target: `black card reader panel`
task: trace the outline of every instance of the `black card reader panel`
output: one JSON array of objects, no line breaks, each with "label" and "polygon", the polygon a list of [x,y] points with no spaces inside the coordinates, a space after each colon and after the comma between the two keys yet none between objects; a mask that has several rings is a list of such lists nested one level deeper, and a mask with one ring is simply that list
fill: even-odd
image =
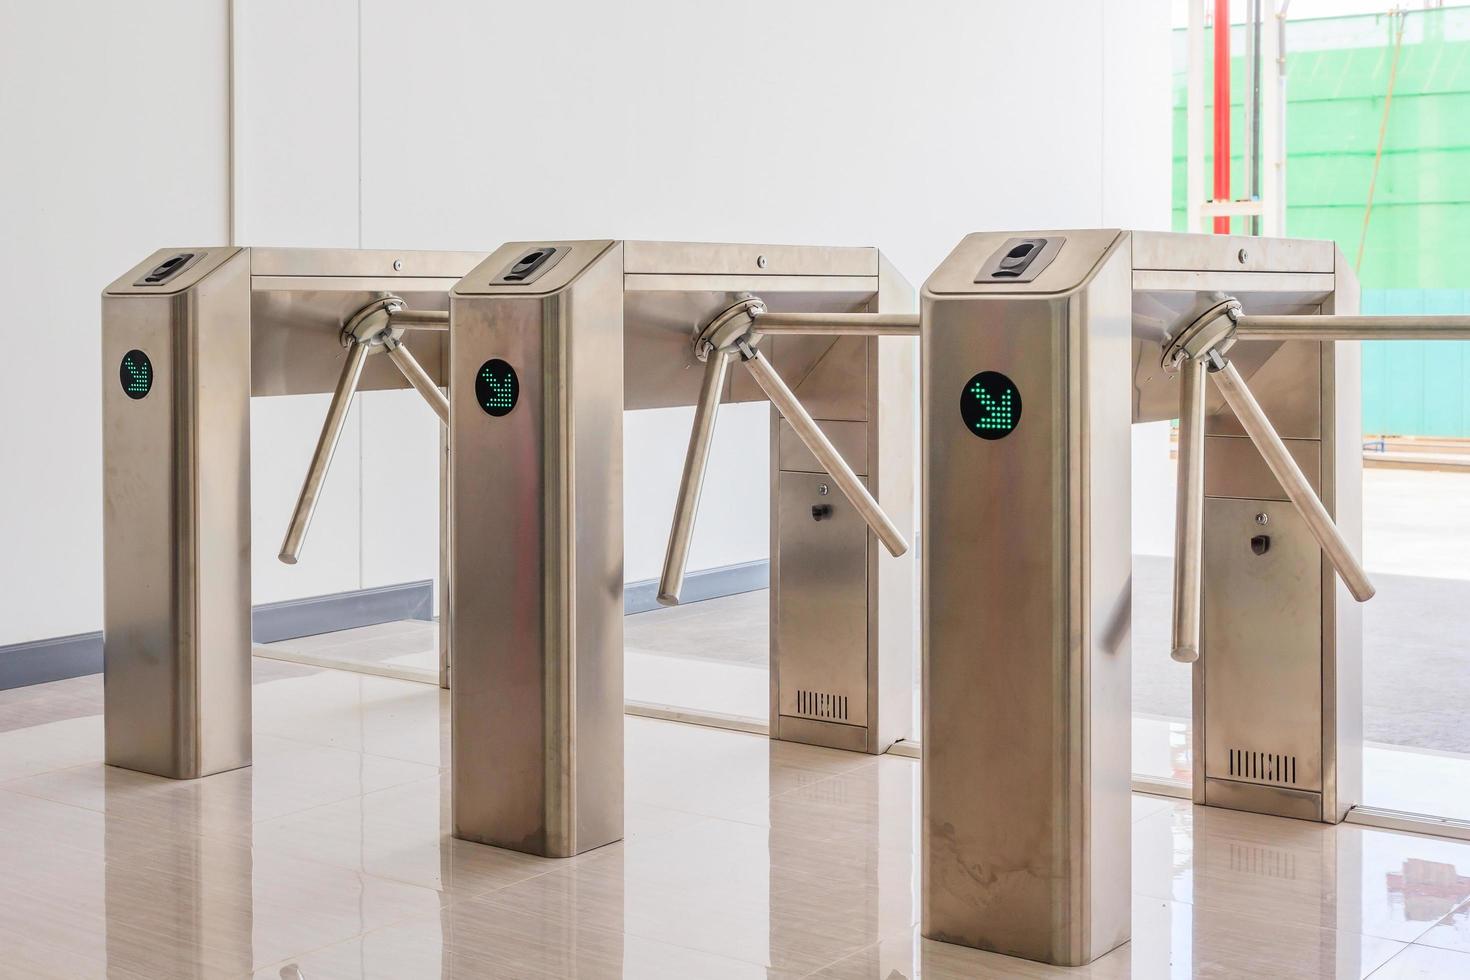
[{"label": "black card reader panel", "polygon": [[1051,263],[1065,242],[1065,237],[1047,237],[1011,238],[989,257],[975,278],[975,283],[1002,283],[1031,282]]},{"label": "black card reader panel", "polygon": [[142,277],[133,283],[134,286],[156,286],[165,284],[194,263],[206,253],[203,252],[180,252],[172,255],[161,262]]},{"label": "black card reader panel", "polygon": [[516,258],[512,263],[491,281],[491,285],[521,285],[533,282],[560,261],[570,249],[564,246],[539,245],[527,249]]}]

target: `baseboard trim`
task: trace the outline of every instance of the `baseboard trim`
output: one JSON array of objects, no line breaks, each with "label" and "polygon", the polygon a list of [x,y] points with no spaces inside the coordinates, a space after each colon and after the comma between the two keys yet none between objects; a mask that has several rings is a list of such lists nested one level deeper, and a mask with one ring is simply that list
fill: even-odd
[{"label": "baseboard trim", "polygon": [[[430,620],[434,615],[433,586],[430,580],[419,581],[258,605],[252,609],[252,639],[256,644],[408,619]],[[9,689],[102,672],[103,661],[101,630],[0,646],[0,691]]]},{"label": "baseboard trim", "polygon": [[[769,588],[770,566],[768,559],[695,571],[686,574],[681,595],[682,602],[695,602]],[[658,579],[649,579],[626,584],[624,597],[625,615],[647,612],[661,608],[657,602]]]},{"label": "baseboard trim", "polygon": [[402,620],[432,620],[435,614],[432,580],[412,582],[259,605],[252,610],[252,641],[258,644]]}]

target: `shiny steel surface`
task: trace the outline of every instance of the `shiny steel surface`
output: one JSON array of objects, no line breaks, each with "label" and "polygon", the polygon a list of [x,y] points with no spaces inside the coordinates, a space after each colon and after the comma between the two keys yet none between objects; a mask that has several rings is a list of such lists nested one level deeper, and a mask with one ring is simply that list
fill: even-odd
[{"label": "shiny steel surface", "polygon": [[667,606],[677,605],[682,586],[720,401],[733,352],[725,350],[716,350],[708,353],[688,444],[658,589],[657,602]]},{"label": "shiny steel surface", "polygon": [[[103,511],[104,573],[103,628],[105,694],[104,741],[107,764],[176,779],[190,779],[251,764],[249,393],[249,259],[239,249],[214,249],[163,286],[132,287],[131,283],[177,249],[157,253],[109,288],[102,301]],[[134,401],[121,392],[117,371],[125,351],[142,348],[153,364],[153,386],[147,396]]]},{"label": "shiny steel surface", "polygon": [[447,398],[438,386],[413,356],[406,346],[398,342],[390,342],[384,345],[389,357],[405,378],[420,394],[445,426],[449,423],[449,406]]},{"label": "shiny steel surface", "polygon": [[[1267,808],[1272,800],[1286,799],[1255,788],[1261,785],[1314,794],[1312,801],[1293,807],[1285,814],[1322,820],[1322,697],[1305,696],[1322,690],[1322,657],[1308,655],[1322,649],[1320,552],[1304,518],[1289,503],[1210,497],[1205,501],[1204,576],[1204,655],[1195,670],[1203,669],[1205,682],[1204,716],[1205,802],[1275,812]],[[1258,556],[1249,545],[1253,537],[1263,534],[1270,536],[1270,549]],[[1263,513],[1269,523],[1257,523]]]},{"label": "shiny steel surface", "polygon": [[[977,269],[1015,232],[971,235],[931,275],[923,294],[923,690],[922,935],[1065,966],[1088,963],[1130,938],[1127,792],[1131,725],[1129,668],[1131,269],[1127,238],[1114,231],[1064,231],[1067,243],[1034,282],[1004,286],[973,282]],[[1021,423],[1005,438],[988,442],[971,435],[958,412],[958,398],[973,375],[986,369],[1004,372],[1025,395]]]},{"label": "shiny steel surface", "polygon": [[349,348],[300,492],[278,556],[283,563],[296,565],[308,529],[316,508],[324,482],[351,407],[369,350],[365,343],[352,343]]},{"label": "shiny steel surface", "polygon": [[[250,764],[250,633],[249,398],[253,395],[331,391],[344,374],[357,373],[359,389],[405,386],[404,378],[385,357],[353,367],[340,338],[345,323],[386,296],[400,296],[425,321],[443,321],[447,307],[446,290],[481,257],[473,253],[213,248],[159,250],[107,288],[103,302],[103,341],[106,357],[133,332],[144,337],[155,366],[155,390],[125,406],[110,396],[117,391],[116,360],[104,377],[105,608],[108,756],[116,764],[181,779]],[[185,250],[200,255],[162,284],[133,286],[162,261]],[[442,373],[443,332],[429,331],[416,346],[428,363],[418,374]],[[325,467],[324,455],[309,482],[298,518],[308,517]],[[306,525],[303,518],[287,550],[294,554]]]},{"label": "shiny steel surface", "polygon": [[[450,503],[453,527],[450,628],[452,726],[453,832],[456,837],[544,856],[567,857],[616,841],[623,835],[623,550],[622,543],[623,273],[620,243],[570,242],[566,256],[534,284],[488,285],[526,245],[508,244],[470,273],[451,295],[451,378],[467,381],[451,385]],[[515,410],[500,418],[482,412],[471,381],[490,357],[512,363],[521,384]]]},{"label": "shiny steel surface", "polygon": [[408,329],[448,331],[449,326],[449,316],[446,310],[424,310],[403,308],[390,311],[390,322],[396,327],[403,327]]},{"label": "shiny steel surface", "polygon": [[[781,560],[771,583],[777,610],[773,643],[778,650],[791,652],[781,662],[781,687],[776,711],[785,725],[788,719],[819,719],[824,726],[854,726],[859,734],[869,723],[866,693],[868,686],[866,657],[852,655],[854,651],[866,651],[868,644],[868,591],[867,558],[869,531],[858,511],[844,498],[830,491],[828,474],[782,472],[772,518],[780,542]],[[812,508],[824,508],[826,514],[816,519]]]},{"label": "shiny steel surface", "polygon": [[822,335],[919,336],[919,317],[915,314],[854,313],[837,315],[817,313],[777,313],[765,312],[756,314],[752,319],[754,332],[758,335],[790,334],[795,335]]},{"label": "shiny steel surface", "polygon": [[1203,528],[1205,435],[1205,366],[1203,361],[1191,358],[1185,361],[1180,370],[1181,405],[1178,438],[1178,466],[1174,582],[1173,635],[1171,657],[1179,663],[1193,663],[1199,659],[1201,599],[1201,556]]},{"label": "shiny steel surface", "polygon": [[1460,315],[1261,315],[1249,313],[1251,307],[1246,307],[1247,312],[1237,320],[1236,333],[1242,339],[1277,340],[1293,340],[1298,339],[1340,341],[1384,340],[1470,340],[1470,316]]},{"label": "shiny steel surface", "polygon": [[818,461],[863,520],[894,557],[902,556],[909,547],[901,532],[839,454],[828,438],[758,349],[746,347],[741,353],[744,364],[801,441]]},{"label": "shiny steel surface", "polygon": [[1328,512],[1235,368],[1227,360],[1222,367],[1211,372],[1211,377],[1292,503],[1302,515],[1307,527],[1356,600],[1362,603],[1371,598],[1375,591],[1359,561],[1334,523]]}]

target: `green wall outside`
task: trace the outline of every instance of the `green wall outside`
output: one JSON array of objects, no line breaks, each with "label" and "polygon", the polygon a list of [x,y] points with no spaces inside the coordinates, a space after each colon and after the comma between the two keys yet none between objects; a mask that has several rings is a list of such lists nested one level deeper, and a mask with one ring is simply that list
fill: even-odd
[{"label": "green wall outside", "polygon": [[[1470,312],[1470,6],[1409,11],[1361,268],[1362,308],[1369,313]],[[1357,256],[1392,62],[1396,20],[1385,15],[1290,21],[1287,31],[1287,234],[1296,237],[1333,239],[1352,263]],[[1365,433],[1470,437],[1470,354],[1458,343],[1364,343],[1363,389]],[[1185,123],[1184,33],[1175,34],[1174,127],[1174,227],[1184,229]],[[1232,63],[1232,148],[1240,153],[1246,78],[1243,57]],[[1233,197],[1245,196],[1243,156],[1232,158]],[[1232,51],[1244,51],[1244,28],[1233,28]]]}]

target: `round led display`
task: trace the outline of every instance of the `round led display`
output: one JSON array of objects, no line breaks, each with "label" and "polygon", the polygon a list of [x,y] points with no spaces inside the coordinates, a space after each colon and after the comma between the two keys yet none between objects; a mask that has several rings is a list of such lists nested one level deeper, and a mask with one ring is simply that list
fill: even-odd
[{"label": "round led display", "polygon": [[475,390],[478,403],[484,412],[493,417],[501,417],[510,413],[518,402],[519,390],[518,378],[514,369],[508,362],[500,359],[491,359],[482,364],[475,377]]},{"label": "round led display", "polygon": [[969,431],[984,440],[999,440],[1015,430],[1021,417],[1022,403],[1019,391],[1010,378],[998,372],[986,371],[975,375],[965,386],[960,399],[961,415]]},{"label": "round led display", "polygon": [[153,371],[150,359],[142,350],[134,349],[127,352],[123,357],[119,367],[119,379],[123,391],[131,399],[142,399],[150,392],[153,381]]}]

